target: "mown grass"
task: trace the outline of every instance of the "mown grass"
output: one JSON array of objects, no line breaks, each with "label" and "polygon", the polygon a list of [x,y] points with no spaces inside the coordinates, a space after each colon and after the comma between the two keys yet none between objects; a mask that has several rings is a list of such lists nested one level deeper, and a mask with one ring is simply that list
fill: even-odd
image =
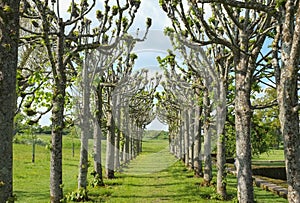
[{"label": "mown grass", "polygon": [[[14,144],[14,192],[17,196],[17,202],[23,203],[40,202],[42,203],[49,202],[49,186],[50,182],[49,178],[50,162],[50,151],[45,146],[41,146],[37,145],[36,148],[35,163],[32,163],[32,145],[20,144]],[[63,140],[63,175],[64,191],[71,191],[75,189],[77,185],[76,181],[77,177],[79,159],[80,141],[77,139],[73,139],[65,136]],[[50,136],[39,136],[39,138],[43,140],[47,143],[51,140]],[[75,152],[75,157],[72,156],[72,143],[74,140]]]},{"label": "mown grass", "polygon": [[[181,162],[168,153],[167,140],[158,138],[154,139],[149,139],[143,142],[143,152],[139,157],[132,161],[130,165],[124,168],[122,172],[116,174],[116,179],[110,180],[105,179],[105,186],[96,188],[88,187],[91,202],[117,202],[115,203],[153,202],[224,202],[217,199],[214,186],[210,187],[202,187],[200,184],[202,180],[193,176],[193,172],[186,169]],[[43,146],[36,146],[36,162],[31,164],[31,145],[18,144],[14,144],[14,189],[18,199],[16,202],[22,203],[49,202],[49,177],[50,151]],[[79,157],[80,143],[79,139],[75,139],[65,136],[63,143],[63,170],[64,194],[66,194],[77,189],[77,180]],[[284,199],[276,196],[271,193],[255,187],[255,197],[258,202],[288,202]],[[236,179],[233,175],[228,175],[227,182],[227,188],[230,199],[225,202],[236,202]],[[72,144],[73,140],[75,145],[75,157],[72,156]],[[43,136],[39,137],[49,143],[50,137],[48,136]],[[89,176],[90,181],[93,177]]]},{"label": "mown grass", "polygon": [[282,150],[271,150],[269,151],[264,153],[258,156],[254,156],[252,160],[252,164],[256,166],[271,166],[269,167],[283,166],[281,167],[285,166],[284,159],[284,151]]}]

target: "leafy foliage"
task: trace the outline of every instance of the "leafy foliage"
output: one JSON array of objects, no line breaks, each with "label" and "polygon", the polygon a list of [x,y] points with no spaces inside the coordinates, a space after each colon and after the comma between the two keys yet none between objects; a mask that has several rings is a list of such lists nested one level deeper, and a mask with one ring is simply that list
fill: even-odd
[{"label": "leafy foliage", "polygon": [[70,193],[66,194],[63,202],[71,201],[76,202],[84,202],[89,200],[88,195],[88,190],[84,189],[85,188],[81,188],[77,190]]}]

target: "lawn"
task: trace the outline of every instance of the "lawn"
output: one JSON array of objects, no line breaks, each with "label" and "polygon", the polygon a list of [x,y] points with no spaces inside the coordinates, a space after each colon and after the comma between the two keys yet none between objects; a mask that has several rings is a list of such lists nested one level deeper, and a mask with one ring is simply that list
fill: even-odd
[{"label": "lawn", "polygon": [[252,164],[256,166],[272,166],[277,167],[275,166],[280,166],[284,167],[285,166],[284,159],[284,151],[282,150],[271,150],[269,151],[264,153],[259,156],[254,156],[252,160]]},{"label": "lawn", "polygon": [[[167,139],[147,139],[143,144],[143,153],[121,172],[116,174],[117,179],[109,180],[105,179],[105,186],[96,188],[88,188],[92,202],[133,202],[201,202],[220,202],[215,194],[215,187],[200,187],[201,179],[193,177],[193,172],[187,170],[180,161],[176,160],[173,156],[168,153]],[[32,149],[31,145],[21,144],[14,144],[14,190],[17,197],[17,203],[42,203],[49,202],[49,179],[50,151],[44,146],[36,146],[36,162],[31,164],[31,157]],[[65,135],[63,143],[63,170],[64,194],[76,190],[79,158],[80,143],[78,139],[73,139]],[[255,199],[259,202],[288,202],[284,199],[276,196],[271,193],[255,187]],[[227,202],[236,202],[236,179],[233,175],[228,175],[227,182],[227,188],[230,198]],[[75,157],[72,156],[72,140],[74,141],[75,149]],[[50,136],[41,136],[40,139],[49,142]],[[93,177],[89,176],[90,180]]]},{"label": "lawn", "polygon": [[[14,192],[17,196],[17,202],[23,203],[40,202],[42,203],[49,202],[49,186],[50,182],[49,178],[50,158],[50,151],[44,146],[36,145],[36,152],[35,163],[32,163],[32,145],[24,144],[14,144]],[[74,190],[77,186],[76,180],[77,178],[79,158],[80,142],[78,139],[73,139],[66,136],[65,135],[63,145],[63,175],[64,191],[70,191]],[[50,141],[50,136],[39,136],[39,138],[47,143]],[[75,157],[72,156],[72,140],[74,140],[75,152]]]}]

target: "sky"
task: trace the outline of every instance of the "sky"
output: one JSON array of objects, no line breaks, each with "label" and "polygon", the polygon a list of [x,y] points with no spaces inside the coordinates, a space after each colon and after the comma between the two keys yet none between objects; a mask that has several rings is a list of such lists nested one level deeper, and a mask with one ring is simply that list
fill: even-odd
[{"label": "sky", "polygon": [[[154,75],[156,71],[157,72],[162,73],[162,72],[156,59],[157,55],[163,57],[167,54],[167,50],[172,48],[169,40],[163,33],[164,28],[171,25],[171,22],[159,5],[159,0],[142,0],[140,7],[137,12],[135,20],[129,32],[134,35],[138,28],[141,35],[145,29],[146,25],[145,23],[148,16],[152,19],[152,25],[145,41],[136,44],[134,51],[138,56],[135,66],[136,70],[144,68],[149,70],[149,73]],[[161,123],[156,119],[145,128],[151,130],[167,130],[168,126]],[[67,10],[69,6],[69,1],[60,1],[60,12],[63,18],[64,17],[63,12]],[[41,125],[50,125],[50,114],[43,116],[40,122]],[[101,5],[96,5],[97,7]]]}]

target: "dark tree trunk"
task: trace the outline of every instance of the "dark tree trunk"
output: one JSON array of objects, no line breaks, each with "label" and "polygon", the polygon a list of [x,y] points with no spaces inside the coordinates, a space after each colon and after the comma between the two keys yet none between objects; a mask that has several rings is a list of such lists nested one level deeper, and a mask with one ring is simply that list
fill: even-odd
[{"label": "dark tree trunk", "polygon": [[[0,155],[0,203],[4,203],[12,197],[13,193],[13,153],[12,142],[14,134],[14,116],[16,109],[16,75],[18,56],[19,21],[19,0],[11,0],[9,1],[0,1],[0,51]],[[6,6],[11,9],[7,11],[2,10]]]}]

